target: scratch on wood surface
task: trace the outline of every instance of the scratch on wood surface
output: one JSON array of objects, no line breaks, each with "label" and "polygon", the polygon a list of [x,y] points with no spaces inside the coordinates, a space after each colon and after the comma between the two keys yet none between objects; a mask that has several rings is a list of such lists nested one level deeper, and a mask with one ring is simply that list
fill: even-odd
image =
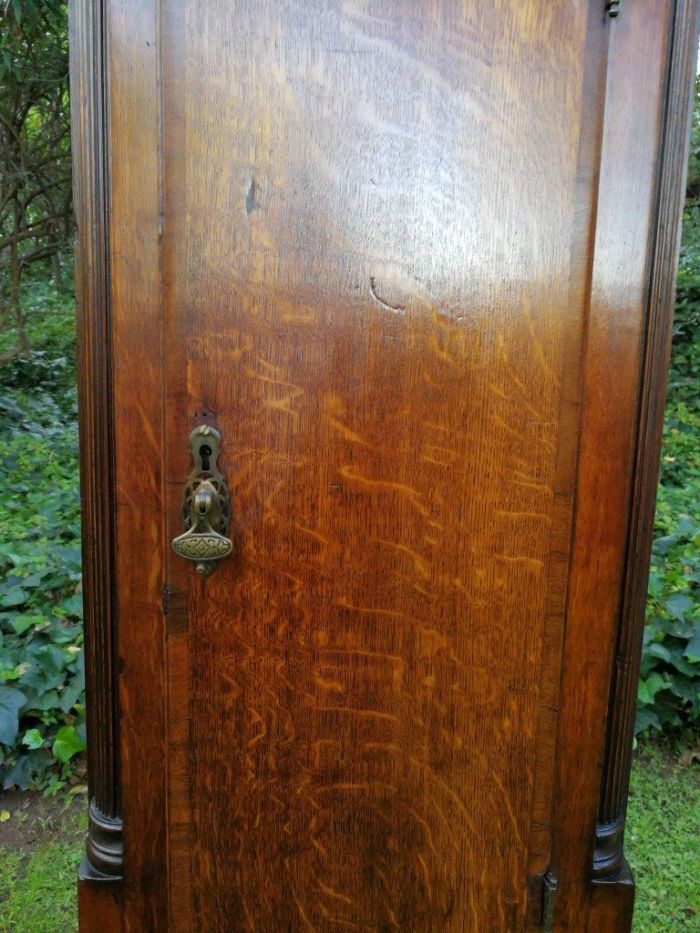
[{"label": "scratch on wood surface", "polygon": [[395,305],[388,302],[381,298],[377,293],[376,288],[375,278],[373,275],[370,279],[370,293],[373,299],[383,307],[391,312],[395,314],[404,314],[406,309],[405,306],[398,304]]}]

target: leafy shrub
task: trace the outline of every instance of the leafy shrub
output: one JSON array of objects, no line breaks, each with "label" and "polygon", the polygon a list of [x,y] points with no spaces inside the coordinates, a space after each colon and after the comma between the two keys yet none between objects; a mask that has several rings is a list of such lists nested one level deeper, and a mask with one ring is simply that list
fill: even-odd
[{"label": "leafy shrub", "polygon": [[677,290],[674,320],[674,342],[677,350],[679,344],[697,341],[697,332],[700,327],[700,74],[696,80],[695,104],[692,122],[685,209],[683,218],[682,237],[677,280]]},{"label": "leafy shrub", "polygon": [[34,282],[28,316],[39,349],[14,360],[0,371],[0,488],[4,489],[0,502],[0,779],[3,787],[37,785],[49,791],[59,787],[68,774],[68,762],[84,748],[84,678],[82,640],[82,613],[76,418],[73,305],[71,296],[57,292],[44,282]]},{"label": "leafy shrub", "polygon": [[[684,730],[700,721],[700,604],[698,597],[700,578],[700,328],[687,327],[680,332],[673,349],[662,456],[662,470],[657,502],[655,539],[653,549],[641,676],[638,695],[637,733]],[[700,286],[700,264],[694,274]],[[700,243],[700,225],[697,234]]]},{"label": "leafy shrub", "polygon": [[668,389],[660,483],[658,492],[655,529],[657,534],[653,547],[636,727],[638,735],[662,730],[680,735],[700,721],[700,475],[700,80],[698,76],[691,135],[690,155],[674,324],[674,338]]},{"label": "leafy shrub", "polygon": [[688,203],[683,218],[683,240],[679,260],[676,301],[674,317],[674,344],[676,348],[683,344],[692,342],[700,326],[700,204]]}]

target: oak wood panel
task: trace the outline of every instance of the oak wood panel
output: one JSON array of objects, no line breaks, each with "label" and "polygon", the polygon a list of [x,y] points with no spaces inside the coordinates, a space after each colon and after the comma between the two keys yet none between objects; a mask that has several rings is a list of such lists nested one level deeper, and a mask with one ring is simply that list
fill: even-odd
[{"label": "oak wood panel", "polygon": [[[627,6],[611,31],[591,301],[583,375],[583,407],[574,538],[568,602],[557,764],[553,869],[566,880],[557,898],[556,929],[578,931],[586,928],[605,735],[605,724],[622,588],[641,361],[656,192],[656,172],[666,84],[669,24],[673,3],[644,0]],[[634,149],[634,170],[629,169]]]},{"label": "oak wood panel", "polygon": [[142,933],[167,929],[166,710],[167,687],[164,672],[164,623],[161,604],[163,548],[162,345],[162,296],[159,221],[161,204],[160,175],[158,25],[156,4],[150,0],[107,0],[107,24],[109,103],[108,125],[110,184],[110,245],[112,316],[113,394],[115,410],[116,556],[121,728],[121,771],[124,829],[124,933]]},{"label": "oak wood panel", "polygon": [[[626,7],[614,27],[606,100],[607,25],[597,9],[508,2],[496,11],[464,3],[244,4],[105,0],[109,28],[96,27],[102,7],[80,3],[77,140],[81,236],[84,447],[105,463],[105,485],[91,462],[84,491],[90,534],[109,567],[95,582],[93,689],[108,726],[91,751],[98,819],[119,813],[108,671],[111,633],[118,613],[126,872],[124,908],[119,884],[80,883],[81,929],[169,930],[388,929],[523,929],[527,896],[548,864],[554,826],[554,868],[561,878],[555,928],[619,933],[630,926],[634,889],[623,865],[612,882],[590,884],[600,763],[605,759],[601,818],[605,821],[626,793],[628,758],[624,751],[634,647],[627,614],[642,598],[644,574],[621,568],[647,548],[667,346],[685,127],[697,5],[689,0]],[[190,426],[204,420],[220,425],[234,494],[236,558],[205,583],[166,550],[177,532]],[[557,689],[582,389],[585,402],[562,697]],[[603,721],[617,631],[621,650],[606,750]],[[116,447],[116,546],[109,532],[110,448]],[[109,601],[111,560],[119,581],[117,614]],[[108,52],[109,98],[103,105],[102,51]],[[606,125],[600,191],[597,179],[602,114]],[[594,476],[601,449],[612,459],[604,476]],[[531,898],[527,923],[539,925],[539,905]]]},{"label": "oak wood panel", "polygon": [[[191,675],[189,657],[190,638],[188,612],[191,566],[168,551],[166,558],[167,602],[167,664],[169,681],[176,686],[168,692],[169,765],[168,772],[169,896],[170,930],[184,933],[196,929],[192,901],[190,800],[193,786],[191,761],[190,694],[199,687]],[[186,34],[182,3],[172,3],[163,8],[160,27],[163,50],[161,66],[164,163],[163,172],[163,212],[168,221],[163,223],[164,372],[184,374],[190,370],[188,341],[180,342],[184,332],[180,315],[188,310],[187,291],[183,296],[182,277],[174,265],[178,240],[188,237],[185,192],[184,161],[173,157],[187,141],[174,130],[180,125],[186,100],[185,91],[189,69],[197,67],[195,58],[188,63],[185,53]],[[167,514],[178,518],[167,521],[168,540],[181,532],[182,478],[189,473],[191,466],[187,438],[192,427],[205,421],[215,423],[211,413],[200,408],[192,410],[188,379],[171,379],[167,387],[168,392],[164,415],[164,459],[167,465]],[[189,412],[193,416],[190,424],[184,420]]]},{"label": "oak wood panel", "polygon": [[[168,489],[181,489],[188,468],[186,438],[197,411],[215,412],[232,487],[236,557],[190,588],[189,607],[171,637],[170,704],[180,712],[171,735],[171,801],[177,796],[177,824],[171,838],[173,921],[177,929],[330,929],[340,923],[374,928],[517,930],[525,922],[527,869],[546,860],[547,820],[533,832],[534,786],[545,775],[537,807],[547,813],[552,759],[550,695],[557,685],[578,407],[562,390],[580,353],[590,270],[591,191],[598,155],[594,144],[580,152],[581,121],[600,110],[601,99],[583,99],[587,54],[599,65],[607,52],[600,27],[591,46],[585,7],[508,3],[497,12],[470,4],[272,4],[214,3],[168,3],[163,21],[164,242]],[[169,492],[169,538],[180,532],[179,503]],[[170,557],[178,592],[189,585]]]}]

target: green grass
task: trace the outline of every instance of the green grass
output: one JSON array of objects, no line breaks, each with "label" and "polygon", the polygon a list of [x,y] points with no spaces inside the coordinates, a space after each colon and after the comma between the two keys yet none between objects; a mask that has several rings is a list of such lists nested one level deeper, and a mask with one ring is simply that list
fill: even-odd
[{"label": "green grass", "polygon": [[3,898],[0,919],[0,929],[5,933],[70,933],[77,929],[76,918],[76,850],[74,845],[58,842],[44,845],[28,860],[23,861],[16,853],[3,854],[3,877],[0,888]]},{"label": "green grass", "polygon": [[635,933],[670,933],[700,930],[700,767],[696,764],[686,768],[664,757],[658,748],[646,746],[635,758],[630,794],[625,847],[627,858],[634,871],[637,884],[634,929]]},{"label": "green grass", "polygon": [[[47,817],[37,816],[23,823],[20,815],[15,811],[7,822],[0,825],[0,933],[74,933],[77,929],[77,868],[81,858],[86,822],[83,803],[76,803],[68,812]],[[18,836],[33,835],[32,830],[37,837],[27,844],[17,845]],[[3,832],[13,832],[12,845],[2,845]],[[12,821],[20,824],[11,828]],[[32,829],[27,828],[27,823],[32,823]]]}]

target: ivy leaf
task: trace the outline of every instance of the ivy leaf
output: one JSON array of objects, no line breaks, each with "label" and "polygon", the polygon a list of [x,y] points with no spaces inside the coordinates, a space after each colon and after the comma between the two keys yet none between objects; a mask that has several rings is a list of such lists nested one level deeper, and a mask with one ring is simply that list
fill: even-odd
[{"label": "ivy leaf", "polygon": [[21,558],[11,546],[6,544],[0,544],[0,556],[11,562],[15,566],[20,565],[22,561]]},{"label": "ivy leaf", "polygon": [[34,728],[27,731],[22,740],[23,745],[30,749],[37,749],[41,747],[43,743],[43,739],[38,729]]},{"label": "ivy leaf", "polygon": [[667,663],[671,663],[671,654],[668,648],[661,644],[653,641],[646,649],[645,653],[649,656],[663,661]]},{"label": "ivy leaf", "polygon": [[686,675],[693,677],[697,677],[698,673],[697,666],[684,657],[684,647],[680,644],[676,643],[669,649],[671,657],[671,663],[676,670]]},{"label": "ivy leaf", "polygon": [[686,646],[684,654],[686,658],[693,662],[700,662],[700,622],[695,623],[695,630],[693,635]]},{"label": "ivy leaf", "polygon": [[50,712],[58,706],[59,702],[59,694],[57,690],[51,689],[44,689],[43,686],[39,689],[29,688],[27,692],[28,696],[26,707],[33,712]]},{"label": "ivy leaf", "polygon": [[676,534],[656,538],[653,543],[653,553],[663,556],[666,555],[671,547],[678,543],[680,536]]},{"label": "ivy leaf", "polygon": [[662,726],[657,714],[651,709],[647,708],[639,708],[637,711],[635,725],[635,734],[639,734],[651,728],[661,732]]},{"label": "ivy leaf", "polygon": [[674,593],[664,601],[664,607],[671,617],[680,622],[685,622],[685,613],[692,608],[692,600],[686,595],[682,593]]},{"label": "ivy leaf", "polygon": [[645,680],[640,681],[638,689],[638,699],[640,703],[647,705],[653,704],[656,694],[667,686],[666,682],[660,674],[654,672]]},{"label": "ivy leaf", "polygon": [[83,608],[83,600],[81,594],[75,594],[63,600],[62,600],[59,606],[68,615],[73,617],[82,618]]},{"label": "ivy leaf", "polygon": [[[678,527],[681,535],[692,536],[698,532],[698,528],[697,524],[691,515],[685,514],[680,514],[679,519]],[[688,426],[683,426],[688,428],[689,433],[694,433],[692,427]]]},{"label": "ivy leaf", "polygon": [[42,616],[22,613],[17,613],[12,620],[11,624],[14,631],[18,636],[34,625],[41,623],[43,620]]},{"label": "ivy leaf", "polygon": [[27,593],[19,586],[9,586],[0,596],[0,606],[4,608],[10,608],[23,605],[27,599]]},{"label": "ivy leaf", "polygon": [[0,743],[10,746],[14,744],[17,735],[19,724],[19,712],[26,700],[25,695],[18,690],[2,685],[0,689]]},{"label": "ivy leaf", "polygon": [[31,759],[26,755],[20,755],[14,766],[5,775],[3,782],[3,789],[7,790],[15,786],[19,787],[22,791],[29,788],[32,782],[32,778]]},{"label": "ivy leaf", "polygon": [[73,757],[85,749],[86,743],[79,738],[74,726],[63,726],[57,733],[52,748],[53,753],[57,760],[63,763],[67,762]]}]

